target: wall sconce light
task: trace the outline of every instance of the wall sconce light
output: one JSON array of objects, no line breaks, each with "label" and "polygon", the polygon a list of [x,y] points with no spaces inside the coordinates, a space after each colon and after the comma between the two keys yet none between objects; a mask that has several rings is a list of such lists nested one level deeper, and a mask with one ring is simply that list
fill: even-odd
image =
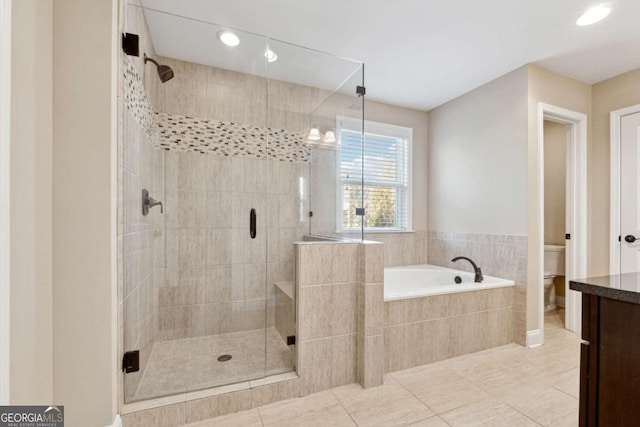
[{"label": "wall sconce light", "polygon": [[324,138],[324,142],[327,143],[334,143],[336,142],[336,138],[334,132],[332,131],[327,131],[325,134]]},{"label": "wall sconce light", "polygon": [[309,140],[314,141],[318,141],[321,139],[319,129],[317,128],[311,128],[308,138]]}]

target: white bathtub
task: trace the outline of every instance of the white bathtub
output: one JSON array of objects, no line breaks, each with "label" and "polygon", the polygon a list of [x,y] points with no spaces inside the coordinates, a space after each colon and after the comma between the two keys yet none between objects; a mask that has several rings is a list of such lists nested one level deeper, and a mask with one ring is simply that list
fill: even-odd
[{"label": "white bathtub", "polygon": [[[384,301],[389,301],[427,296],[473,291],[502,287],[513,286],[513,281],[485,275],[482,283],[475,283],[472,273],[426,264],[422,265],[415,265],[395,267],[388,267],[384,269]],[[461,278],[462,282],[458,284],[454,283],[456,275]]]}]

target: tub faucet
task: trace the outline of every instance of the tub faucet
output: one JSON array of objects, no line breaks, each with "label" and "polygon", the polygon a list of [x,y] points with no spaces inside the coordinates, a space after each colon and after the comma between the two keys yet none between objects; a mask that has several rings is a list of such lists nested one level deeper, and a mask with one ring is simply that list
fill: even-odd
[{"label": "tub faucet", "polygon": [[483,281],[483,276],[480,268],[476,265],[474,261],[467,257],[460,256],[452,259],[451,262],[455,262],[461,259],[468,261],[472,266],[474,270],[475,275],[474,280],[474,282],[479,283]]}]

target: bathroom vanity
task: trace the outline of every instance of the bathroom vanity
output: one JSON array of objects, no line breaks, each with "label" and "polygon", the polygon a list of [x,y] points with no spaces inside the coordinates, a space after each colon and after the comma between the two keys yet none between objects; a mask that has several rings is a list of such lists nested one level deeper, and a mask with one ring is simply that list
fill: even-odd
[{"label": "bathroom vanity", "polygon": [[582,339],[586,341],[581,344],[579,421],[580,426],[619,426],[636,425],[640,419],[640,366],[638,362],[640,358],[640,273],[628,273],[620,275],[606,276],[570,281],[570,289],[582,292]]}]

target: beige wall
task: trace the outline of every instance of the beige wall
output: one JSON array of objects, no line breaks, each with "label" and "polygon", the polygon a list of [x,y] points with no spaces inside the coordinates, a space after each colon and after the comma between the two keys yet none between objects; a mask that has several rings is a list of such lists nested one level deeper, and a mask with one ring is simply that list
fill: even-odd
[{"label": "beige wall", "polygon": [[588,272],[590,276],[604,275],[609,273],[609,228],[610,212],[609,208],[610,186],[610,120],[609,113],[618,109],[640,104],[640,68],[598,83],[592,86],[593,107],[592,114],[592,137],[589,144],[588,159],[589,216],[588,220],[589,244],[589,261]]},{"label": "beige wall", "polygon": [[[537,249],[540,244],[537,227],[537,219],[542,213],[537,199],[538,191],[538,183],[537,176],[539,166],[537,156],[538,134],[537,116],[538,112],[538,103],[541,102],[564,108],[587,115],[587,123],[590,123],[591,101],[591,86],[570,78],[531,64],[527,66],[528,72],[529,114],[528,127],[529,152],[528,171],[529,178],[528,195],[528,249],[527,330],[534,330],[538,328],[539,303],[537,296],[538,283],[542,283],[536,266],[544,260],[539,260]],[[590,136],[589,130],[587,136],[588,140]]]},{"label": "beige wall", "polygon": [[11,404],[46,404],[52,402],[52,257],[51,180],[52,158],[52,3],[35,0],[13,1],[12,19],[13,37],[12,41],[11,156],[11,319],[10,347],[11,353]]},{"label": "beige wall", "polygon": [[428,212],[429,230],[499,234],[526,234],[527,156],[527,97],[526,88],[527,68],[522,67],[429,112]]},{"label": "beige wall", "polygon": [[567,126],[557,123],[545,120],[544,125],[544,238],[544,244],[555,245],[564,245],[566,229],[566,156]]},{"label": "beige wall", "polygon": [[79,0],[56,0],[53,4],[53,287],[53,401],[64,404],[67,424],[71,427],[108,425],[112,423],[116,409],[115,383],[118,364],[115,352],[116,308],[115,258],[115,122],[115,50],[118,45],[114,19],[117,2],[110,0],[85,1]]}]

